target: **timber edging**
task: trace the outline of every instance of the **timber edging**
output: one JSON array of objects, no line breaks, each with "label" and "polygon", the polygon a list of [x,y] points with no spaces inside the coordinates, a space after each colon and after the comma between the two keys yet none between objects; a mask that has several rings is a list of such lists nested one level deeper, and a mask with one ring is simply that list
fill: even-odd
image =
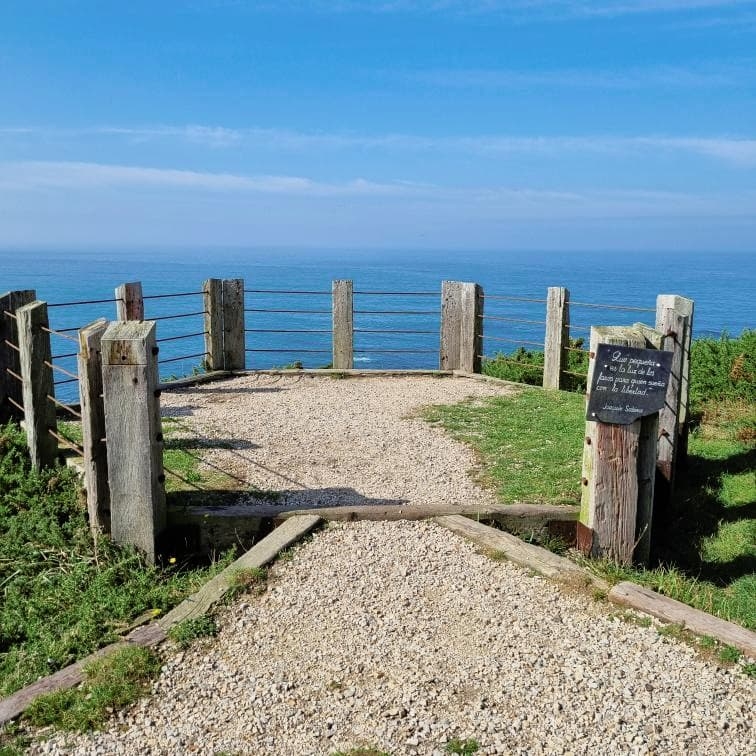
[{"label": "timber edging", "polygon": [[321,522],[321,518],[311,515],[290,518],[203,586],[157,621],[132,630],[123,640],[99,649],[83,659],[31,684],[0,700],[0,726],[20,716],[38,696],[75,687],[86,679],[85,669],[90,663],[126,646],[135,645],[146,647],[156,646],[166,639],[170,628],[183,620],[199,616],[223,598],[233,586],[233,579],[239,570],[261,567],[270,562],[283,550],[299,540]]}]

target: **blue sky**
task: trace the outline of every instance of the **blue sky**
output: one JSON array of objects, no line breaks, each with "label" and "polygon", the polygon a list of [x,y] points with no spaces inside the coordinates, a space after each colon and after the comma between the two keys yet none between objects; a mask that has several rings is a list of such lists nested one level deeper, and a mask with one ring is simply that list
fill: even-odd
[{"label": "blue sky", "polygon": [[275,2],[216,0],[110,3],[81,0],[2,0],[0,7],[0,247],[291,246],[350,248],[756,250],[756,0],[374,0],[282,0]]}]

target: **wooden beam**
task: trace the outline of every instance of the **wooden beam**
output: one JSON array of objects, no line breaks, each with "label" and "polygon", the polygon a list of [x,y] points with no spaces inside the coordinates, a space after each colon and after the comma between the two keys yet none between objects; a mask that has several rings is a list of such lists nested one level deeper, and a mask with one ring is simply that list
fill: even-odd
[{"label": "wooden beam", "polygon": [[52,466],[57,459],[58,443],[49,431],[57,432],[57,422],[55,405],[48,397],[54,396],[54,389],[48,315],[46,302],[37,300],[16,310],[17,318],[20,368],[21,372],[25,428],[32,466],[38,469]]},{"label": "wooden beam", "polygon": [[460,303],[461,311],[458,367],[465,372],[476,373],[481,373],[483,345],[483,309],[484,303],[482,287],[478,284],[465,282],[461,284],[461,299]]},{"label": "wooden beam", "polygon": [[208,371],[224,370],[224,355],[223,350],[224,342],[223,319],[223,282],[219,279],[207,279],[203,284],[204,319],[205,343],[205,364]]},{"label": "wooden beam", "polygon": [[547,295],[543,382],[543,388],[556,389],[561,388],[563,372],[566,366],[569,342],[569,290],[563,287],[549,287]]},{"label": "wooden beam", "polygon": [[244,283],[243,279],[224,279],[223,284],[223,318],[224,362],[223,369],[232,371],[244,370],[246,365],[245,340]]},{"label": "wooden beam", "polygon": [[546,577],[565,583],[582,587],[592,586],[605,590],[609,588],[607,583],[568,559],[555,554],[541,547],[526,543],[517,537],[462,516],[455,515],[435,518],[436,522],[471,541],[482,548],[500,552],[508,559],[519,565],[533,570]]},{"label": "wooden beam", "polygon": [[115,288],[116,310],[116,320],[123,321],[140,321],[144,320],[144,302],[141,282],[132,282],[121,285]]},{"label": "wooden beam", "polygon": [[18,334],[16,312],[19,307],[28,304],[36,299],[36,292],[32,290],[9,291],[0,296],[0,424],[4,423],[11,419],[19,421],[23,418],[23,412],[19,407],[23,407],[23,398],[22,385],[14,375],[20,375],[20,365],[18,347]]},{"label": "wooden beam", "polygon": [[440,370],[453,370],[461,368],[459,360],[462,313],[462,283],[454,281],[442,281],[441,308],[440,362]]},{"label": "wooden beam", "polygon": [[749,657],[756,658],[756,633],[740,626],[709,614],[630,582],[620,582],[609,591],[608,598],[613,603],[638,610],[667,622],[677,624],[698,635],[709,636],[738,649]]},{"label": "wooden beam", "polygon": [[141,551],[151,564],[155,561],[157,536],[164,530],[166,520],[164,478],[162,462],[163,440],[161,427],[158,379],[157,351],[154,322],[119,322],[110,324],[102,337],[103,383],[111,513],[111,531],[114,542],[132,544]]},{"label": "wooden beam", "polygon": [[353,282],[349,280],[334,280],[332,284],[332,368],[338,370],[353,370]]},{"label": "wooden beam", "polygon": [[104,440],[106,435],[103,395],[101,341],[108,324],[105,319],[99,319],[79,330],[79,345],[78,366],[82,436],[83,456],[83,469],[90,528],[95,538],[102,533],[110,533],[110,493],[108,483],[107,451]]}]

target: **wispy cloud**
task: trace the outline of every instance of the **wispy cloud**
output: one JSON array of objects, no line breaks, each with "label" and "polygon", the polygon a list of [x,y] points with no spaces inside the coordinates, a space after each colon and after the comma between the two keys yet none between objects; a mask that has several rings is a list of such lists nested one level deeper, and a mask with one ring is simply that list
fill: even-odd
[{"label": "wispy cloud", "polygon": [[[296,152],[314,149],[335,151],[348,150],[418,153],[429,152],[491,156],[523,155],[566,156],[579,153],[599,153],[621,157],[682,153],[708,159],[714,159],[745,168],[756,166],[756,138],[735,136],[659,135],[614,136],[610,135],[547,136],[481,135],[442,137],[394,133],[369,135],[345,132],[302,132],[293,130],[252,128],[234,129],[218,126],[159,126],[150,127],[96,127],[78,130],[31,128],[0,130],[0,135],[7,133],[33,135],[47,139],[58,138],[78,139],[95,135],[112,136],[138,142],[161,140],[181,141],[213,148],[247,148]],[[199,173],[198,176],[220,176],[215,180],[220,184],[229,179],[225,174],[211,174]],[[123,168],[123,176],[140,169]]]},{"label": "wispy cloud", "polygon": [[91,189],[111,187],[159,187],[216,192],[236,192],[320,196],[404,195],[413,190],[413,186],[406,183],[377,183],[358,178],[342,183],[328,183],[295,176],[257,175],[244,175],[134,166],[115,165],[85,162],[22,161],[0,163],[0,187],[7,189]]}]

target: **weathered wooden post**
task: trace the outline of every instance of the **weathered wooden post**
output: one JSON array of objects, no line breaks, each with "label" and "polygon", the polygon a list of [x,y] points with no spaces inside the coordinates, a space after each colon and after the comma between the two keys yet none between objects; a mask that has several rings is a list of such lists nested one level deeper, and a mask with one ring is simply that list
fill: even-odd
[{"label": "weathered wooden post", "polygon": [[110,533],[110,494],[108,484],[107,452],[105,444],[106,434],[103,396],[103,377],[101,347],[101,341],[108,324],[104,318],[89,324],[79,330],[79,345],[78,366],[84,470],[84,480],[87,500],[90,528],[94,536],[104,533]]},{"label": "weathered wooden post", "polygon": [[332,365],[333,369],[348,370],[353,368],[353,282],[349,280],[333,280],[332,285]]},{"label": "weathered wooden post", "polygon": [[57,442],[50,432],[57,432],[57,424],[55,406],[49,397],[54,397],[54,389],[48,315],[46,302],[36,300],[31,303],[18,308],[16,312],[17,319],[20,369],[23,399],[25,428],[32,466],[38,469],[53,465],[57,457]]},{"label": "weathered wooden post", "polygon": [[140,321],[144,320],[144,303],[141,282],[132,282],[121,285],[115,288],[116,308],[116,319],[120,321]]},{"label": "weathered wooden post", "polygon": [[483,322],[483,289],[477,284],[468,282],[442,281],[441,309],[440,370],[462,370],[468,372],[481,372]]},{"label": "weathered wooden post", "polygon": [[581,512],[578,527],[578,547],[592,556],[609,558],[621,564],[628,564],[633,560],[646,563],[649,556],[655,475],[658,413],[665,403],[672,353],[646,348],[648,343],[641,328],[595,327],[591,329],[586,432],[583,465]]},{"label": "weathered wooden post", "polygon": [[35,300],[37,293],[33,290],[8,291],[0,296],[0,423],[4,423],[11,419],[20,420],[23,416],[23,399],[21,382],[17,378],[20,374],[20,367],[18,345],[18,334],[16,312],[18,308]]},{"label": "weathered wooden post", "polygon": [[165,529],[166,509],[162,455],[163,450],[158,383],[158,367],[155,322],[112,322],[102,336],[103,384],[108,472],[110,489],[111,533],[114,541],[133,545],[141,551],[149,563],[154,563],[156,554],[156,538]]},{"label": "weathered wooden post", "polygon": [[569,344],[569,290],[563,287],[548,287],[547,299],[544,356],[543,388],[556,389],[561,388],[563,371],[567,363],[567,348]]},{"label": "weathered wooden post", "polygon": [[224,369],[223,336],[223,282],[219,279],[207,279],[203,284],[205,347],[206,354],[205,358],[207,369],[212,371]]},{"label": "weathered wooden post", "polygon": [[224,279],[223,284],[223,299],[224,369],[229,371],[238,370],[244,370],[246,365],[244,311],[244,281],[240,279]]},{"label": "weathered wooden post", "polygon": [[[662,295],[657,296],[656,317],[656,329],[666,336],[672,332],[676,333],[681,353],[681,365],[679,371],[679,399],[677,415],[677,432],[673,452],[674,468],[679,464],[686,465],[687,457],[689,422],[689,388],[690,360],[694,310],[694,301],[678,295]],[[679,326],[680,315],[685,318],[684,336],[674,329]]]}]

